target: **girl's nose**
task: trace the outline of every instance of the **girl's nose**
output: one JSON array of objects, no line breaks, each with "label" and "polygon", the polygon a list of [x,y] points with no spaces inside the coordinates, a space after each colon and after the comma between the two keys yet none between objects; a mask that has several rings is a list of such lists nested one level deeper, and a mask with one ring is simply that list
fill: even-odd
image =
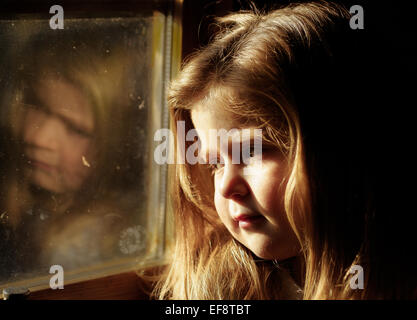
[{"label": "girl's nose", "polygon": [[52,117],[45,117],[43,120],[28,125],[32,127],[27,133],[26,141],[34,146],[39,148],[53,150],[57,148],[59,143],[60,129],[61,131],[59,120]]},{"label": "girl's nose", "polygon": [[244,177],[242,173],[242,169],[239,165],[230,163],[225,165],[219,191],[222,196],[229,199],[236,198],[241,198],[245,196],[249,193],[249,188],[247,182]]}]

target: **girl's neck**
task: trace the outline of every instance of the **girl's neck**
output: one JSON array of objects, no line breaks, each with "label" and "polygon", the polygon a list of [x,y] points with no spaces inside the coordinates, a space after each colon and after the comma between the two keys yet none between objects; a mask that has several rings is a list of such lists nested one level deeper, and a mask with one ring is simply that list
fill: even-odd
[{"label": "girl's neck", "polygon": [[69,193],[61,194],[54,193],[52,192],[34,185],[30,185],[30,190],[34,200],[34,205],[37,206],[54,214],[60,214],[65,212],[73,203],[74,199],[74,195]]},{"label": "girl's neck", "polygon": [[279,263],[280,264],[289,272],[293,279],[300,288],[303,288],[304,282],[304,268],[303,257],[301,256],[295,256]]}]

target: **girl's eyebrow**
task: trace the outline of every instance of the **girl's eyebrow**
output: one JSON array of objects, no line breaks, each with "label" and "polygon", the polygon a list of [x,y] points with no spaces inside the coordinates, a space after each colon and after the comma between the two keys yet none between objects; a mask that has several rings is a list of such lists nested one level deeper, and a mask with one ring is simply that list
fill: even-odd
[{"label": "girl's eyebrow", "polygon": [[50,112],[53,114],[57,117],[67,125],[76,129],[78,129],[85,132],[87,134],[91,134],[92,130],[82,123],[68,117],[56,112]]},{"label": "girl's eyebrow", "polygon": [[[233,147],[237,145],[238,145],[239,157],[242,153],[243,149],[242,144],[244,143],[248,143],[249,141],[249,146],[253,146],[254,144],[254,138],[252,137],[247,137],[246,139],[242,139],[238,141],[235,141],[232,139],[229,140],[227,145],[227,157],[232,157],[233,155]],[[214,157],[216,160],[216,164],[221,153],[220,145],[218,143],[216,150],[210,149],[202,149],[202,153],[201,151],[199,157],[205,161],[207,163],[209,163]]]},{"label": "girl's eyebrow", "polygon": [[87,134],[91,134],[93,130],[83,123],[77,120],[73,119],[66,115],[60,113],[53,110],[47,105],[42,103],[38,100],[37,100],[33,102],[35,103],[28,103],[28,105],[40,106],[42,108],[46,109],[48,113],[59,119],[66,125],[77,130],[83,131],[83,132]]},{"label": "girl's eyebrow", "polygon": [[[255,142],[255,134],[254,136],[252,129],[249,134],[245,132],[242,132],[238,140],[234,138],[229,138],[227,142],[228,149],[228,153],[230,153],[231,152],[234,145],[239,145],[241,151],[242,149],[242,144],[247,143],[251,146],[253,146]],[[203,155],[207,160],[209,158],[210,152],[211,151],[210,147],[207,149],[202,148],[201,150]],[[217,148],[217,154],[218,156],[220,149],[221,151],[221,147],[218,142],[216,146]],[[260,139],[261,137],[262,144],[263,142],[263,138],[261,135]]]},{"label": "girl's eyebrow", "polygon": [[76,119],[69,117],[71,116],[65,115],[57,111],[52,110],[48,105],[43,104],[45,109],[47,109],[49,113],[58,118],[64,123],[70,127],[84,131],[89,134],[91,133],[92,129],[88,127],[89,126]]},{"label": "girl's eyebrow", "polygon": [[72,118],[68,115],[63,114],[58,111],[54,110],[46,103],[46,104],[41,101],[35,94],[29,96],[33,104],[36,105],[40,106],[46,109],[49,113],[58,118],[64,123],[70,127],[83,131],[87,134],[91,134],[92,130],[88,125],[82,122],[82,119],[77,120],[79,119]]},{"label": "girl's eyebrow", "polygon": [[[255,132],[252,128],[249,130],[245,130],[239,129],[239,139],[237,139],[230,137],[227,142],[227,157],[233,157],[233,147],[238,146],[239,148],[239,156],[241,156],[243,151],[243,145],[246,144],[250,147],[254,147],[255,143],[256,136]],[[212,158],[218,158],[221,152],[221,147],[218,142],[215,147],[216,150],[213,149],[214,145],[207,148],[202,144],[198,156],[198,158],[203,160],[205,163],[209,163]],[[265,143],[264,142],[263,135],[261,133],[260,140],[261,138],[261,144]],[[217,137],[219,139],[221,138]],[[219,140],[216,141],[219,142]]]},{"label": "girl's eyebrow", "polygon": [[71,117],[71,112],[59,112],[60,109],[56,110],[49,105],[50,104],[45,102],[33,88],[27,88],[24,93],[24,100],[28,100],[28,104],[31,104],[45,109],[51,114],[58,118],[64,123],[68,126],[84,132],[87,134],[91,134],[93,130],[88,124],[88,122],[85,122],[85,118],[81,116],[82,117]]}]

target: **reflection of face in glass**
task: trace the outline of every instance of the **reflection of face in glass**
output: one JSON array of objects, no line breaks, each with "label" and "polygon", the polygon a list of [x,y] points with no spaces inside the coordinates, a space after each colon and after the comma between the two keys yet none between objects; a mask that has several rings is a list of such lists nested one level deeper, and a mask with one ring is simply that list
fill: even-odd
[{"label": "reflection of face in glass", "polygon": [[25,101],[28,107],[26,113],[23,132],[23,138],[25,146],[25,155],[28,159],[29,167],[28,172],[32,183],[52,192],[57,193],[75,192],[81,187],[92,170],[90,166],[94,152],[91,143],[94,126],[93,114],[86,98],[78,88],[66,80],[49,77],[41,81],[33,88],[34,92],[33,97],[29,97],[29,101]]}]

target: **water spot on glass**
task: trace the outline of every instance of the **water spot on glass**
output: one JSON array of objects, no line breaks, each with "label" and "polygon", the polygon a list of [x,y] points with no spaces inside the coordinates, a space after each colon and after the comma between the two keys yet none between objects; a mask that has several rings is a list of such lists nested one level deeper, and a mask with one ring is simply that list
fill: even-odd
[{"label": "water spot on glass", "polygon": [[91,167],[87,160],[86,160],[85,156],[82,156],[82,161],[83,165],[87,167]]},{"label": "water spot on glass", "polygon": [[120,235],[119,245],[120,251],[124,254],[129,254],[136,253],[142,251],[145,247],[146,243],[145,242],[146,231],[141,225],[135,225],[137,226],[130,227],[122,231]]},{"label": "water spot on glass", "polygon": [[39,217],[41,218],[39,219],[43,221],[49,218],[49,216],[46,212],[42,210],[40,213]]},{"label": "water spot on glass", "polygon": [[117,218],[119,219],[123,217],[119,214],[115,213],[109,213],[105,215],[105,218]]},{"label": "water spot on glass", "polygon": [[144,101],[144,100],[138,105],[138,109],[140,110],[144,109],[145,104]]}]

